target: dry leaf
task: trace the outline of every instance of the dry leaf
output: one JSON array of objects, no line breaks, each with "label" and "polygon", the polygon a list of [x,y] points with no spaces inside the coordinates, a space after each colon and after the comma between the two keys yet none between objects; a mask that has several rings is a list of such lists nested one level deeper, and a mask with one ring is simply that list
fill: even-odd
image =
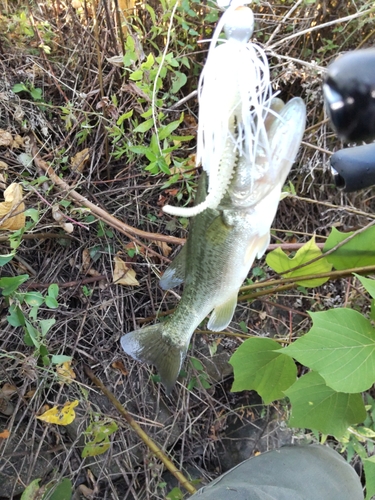
[{"label": "dry leaf", "polygon": [[56,366],[56,372],[58,375],[59,380],[61,384],[71,384],[76,377],[76,375],[73,370],[71,366],[71,361],[68,361]]},{"label": "dry leaf", "polygon": [[115,267],[113,273],[113,282],[117,284],[128,286],[138,286],[139,284],[135,277],[137,275],[133,269],[127,267],[125,262],[117,255],[114,258]]},{"label": "dry leaf", "polygon": [[0,170],[7,170],[8,168],[8,164],[3,161],[0,161]]},{"label": "dry leaf", "polygon": [[82,252],[82,271],[85,272],[88,270],[91,264],[91,259],[89,250],[85,249]]},{"label": "dry leaf", "polygon": [[117,56],[113,56],[109,58],[106,58],[109,63],[121,68],[124,66],[123,59],[124,56],[123,55],[119,55]]},{"label": "dry leaf", "polygon": [[12,135],[8,132],[2,129],[0,129],[0,146],[9,146],[12,144],[13,140],[13,139]]},{"label": "dry leaf", "polygon": [[80,484],[77,489],[81,495],[88,499],[92,499],[94,497],[95,493],[95,491],[89,488],[83,484]]},{"label": "dry leaf", "polygon": [[24,147],[24,143],[23,139],[20,135],[16,135],[14,138],[14,140],[12,142],[12,148],[14,149],[18,149]]},{"label": "dry leaf", "polygon": [[5,429],[4,431],[0,432],[0,439],[5,439],[9,438],[10,434],[9,430]]},{"label": "dry leaf", "polygon": [[17,213],[17,215],[8,218],[2,223],[0,223],[0,230],[15,230],[20,229],[25,226],[25,217],[24,213],[25,209],[25,204],[21,201],[23,196],[22,186],[16,183],[12,183],[4,192],[5,201],[0,204],[0,220],[7,215],[12,212]]},{"label": "dry leaf", "polygon": [[4,397],[0,396],[0,413],[5,414],[3,415],[9,416],[13,414],[14,410],[14,406],[10,403],[6,397]]},{"label": "dry leaf", "polygon": [[160,248],[161,248],[163,256],[168,257],[170,254],[172,250],[172,249],[166,242],[162,241],[155,241],[154,243]]},{"label": "dry leaf", "polygon": [[70,161],[71,163],[71,167],[72,171],[82,173],[83,170],[86,163],[89,159],[89,148],[85,148],[85,149],[79,152],[73,157],[72,157]]},{"label": "dry leaf", "polygon": [[75,413],[74,409],[79,403],[78,399],[72,402],[67,402],[60,410],[58,407],[54,407],[37,417],[38,419],[51,424],[63,425],[67,425],[73,422],[75,418]]},{"label": "dry leaf", "polygon": [[80,0],[72,0],[71,4],[74,9],[78,9],[82,7],[82,4]]},{"label": "dry leaf", "polygon": [[127,376],[128,374],[128,372],[125,367],[122,361],[114,361],[111,366],[115,369],[120,371],[124,376]]},{"label": "dry leaf", "polygon": [[5,397],[10,397],[15,394],[17,393],[17,387],[6,382],[0,390],[0,393]]}]

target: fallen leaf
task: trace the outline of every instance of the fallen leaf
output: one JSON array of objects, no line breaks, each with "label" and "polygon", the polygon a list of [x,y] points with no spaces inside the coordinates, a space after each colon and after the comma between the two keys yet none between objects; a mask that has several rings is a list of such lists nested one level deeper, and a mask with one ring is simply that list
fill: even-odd
[{"label": "fallen leaf", "polygon": [[72,402],[68,402],[60,409],[56,406],[45,412],[41,415],[37,417],[38,419],[51,424],[63,425],[67,425],[73,422],[75,418],[75,413],[74,409],[79,403],[78,399]]},{"label": "fallen leaf", "polygon": [[7,170],[8,168],[8,164],[3,161],[0,161],[0,170]]},{"label": "fallen leaf", "polygon": [[88,270],[91,264],[91,259],[89,250],[85,249],[82,252],[82,271],[85,272]]},{"label": "fallen leaf", "polygon": [[82,4],[80,0],[72,0],[71,4],[74,9],[77,9],[81,8]]},{"label": "fallen leaf", "polygon": [[25,204],[21,201],[23,196],[22,186],[16,183],[12,183],[4,192],[4,197],[5,201],[0,204],[0,220],[5,217],[10,213],[17,213],[17,215],[9,217],[2,223],[0,223],[0,230],[15,230],[20,229],[25,226],[25,217],[24,213],[25,209]]},{"label": "fallen leaf", "polygon": [[4,415],[9,416],[13,414],[14,412],[14,406],[10,403],[6,397],[4,397],[0,396],[0,413],[2,413]]},{"label": "fallen leaf", "polygon": [[9,430],[5,429],[4,431],[0,432],[0,439],[5,439],[9,438],[10,434]]},{"label": "fallen leaf", "polygon": [[9,398],[13,395],[17,393],[17,387],[6,382],[0,390],[1,395],[2,395],[5,397],[9,397]]},{"label": "fallen leaf", "polygon": [[83,484],[80,484],[77,489],[81,495],[82,495],[86,498],[89,499],[93,498],[95,493],[94,491]]},{"label": "fallen leaf", "polygon": [[71,366],[71,361],[67,361],[57,366],[56,367],[56,372],[58,375],[59,380],[61,384],[67,384],[67,385],[71,384],[76,377],[76,375]]},{"label": "fallen leaf", "polygon": [[0,129],[0,146],[9,146],[12,144],[13,140],[13,139],[12,135],[8,132],[2,129]]},{"label": "fallen leaf", "polygon": [[119,371],[125,376],[129,375],[128,374],[128,371],[126,370],[124,365],[122,361],[114,361],[111,366],[115,369]]},{"label": "fallen leaf", "polygon": [[20,135],[16,135],[14,138],[14,140],[12,142],[12,148],[14,149],[18,149],[24,147],[24,143],[23,139]]},{"label": "fallen leaf", "polygon": [[162,241],[155,241],[155,243],[162,251],[163,256],[168,257],[170,254],[172,250],[172,249],[166,242]]},{"label": "fallen leaf", "polygon": [[113,282],[117,284],[128,286],[138,286],[139,282],[135,279],[136,274],[134,270],[127,267],[125,262],[117,255],[114,258],[115,267],[113,273]]},{"label": "fallen leaf", "polygon": [[90,152],[89,148],[85,148],[85,149],[79,152],[73,157],[72,157],[70,161],[71,163],[71,167],[72,171],[81,173],[83,170],[86,163],[89,159],[89,152]]}]

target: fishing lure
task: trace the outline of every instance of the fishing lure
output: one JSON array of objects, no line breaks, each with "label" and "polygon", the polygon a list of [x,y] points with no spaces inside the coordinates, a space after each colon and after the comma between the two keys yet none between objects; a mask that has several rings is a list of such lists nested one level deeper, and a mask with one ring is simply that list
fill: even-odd
[{"label": "fishing lure", "polygon": [[[199,115],[197,145],[197,167],[200,163],[209,176],[207,196],[204,201],[193,207],[174,207],[167,204],[162,210],[171,215],[193,217],[207,208],[217,208],[232,179],[237,158],[247,163],[254,183],[265,174],[263,169],[256,165],[255,159],[261,148],[269,160],[270,154],[264,120],[270,109],[272,94],[268,61],[262,48],[249,41],[254,29],[254,16],[252,10],[239,1],[232,2],[219,21],[210,44],[207,60],[201,75],[198,88],[199,104]],[[219,40],[220,34],[224,30],[227,40]]]}]

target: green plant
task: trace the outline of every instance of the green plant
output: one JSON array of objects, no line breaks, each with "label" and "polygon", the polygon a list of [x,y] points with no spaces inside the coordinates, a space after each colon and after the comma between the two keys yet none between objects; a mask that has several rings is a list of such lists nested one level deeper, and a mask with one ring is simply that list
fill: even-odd
[{"label": "green plant", "polygon": [[43,92],[41,88],[35,88],[32,83],[26,83],[28,84],[20,83],[16,84],[12,87],[12,91],[15,93],[25,92],[29,94],[35,102],[36,101],[40,102],[43,100],[42,95],[43,97]]},{"label": "green plant", "polygon": [[[267,405],[276,399],[289,400],[291,407],[289,422],[290,427],[308,428],[319,432],[323,435],[333,435],[352,456],[354,451],[362,458],[368,471],[374,471],[375,461],[367,456],[374,447],[375,428],[374,423],[374,403],[371,397],[366,393],[367,406],[363,400],[362,393],[370,389],[375,382],[375,329],[371,322],[374,312],[375,280],[354,274],[371,298],[371,310],[364,314],[349,308],[338,308],[309,314],[312,320],[312,328],[292,343],[288,340],[254,337],[245,341],[232,356],[230,361],[234,370],[234,380],[232,391],[256,390]],[[313,238],[290,259],[280,248],[267,255],[267,263],[275,270],[296,283],[307,288],[319,286],[327,281],[332,267],[338,270],[358,268],[358,272],[365,266],[372,266],[375,273],[375,253],[371,250],[375,236],[375,226],[359,233],[341,233],[333,228],[322,253],[316,246]],[[375,484],[370,481],[367,486],[367,499],[375,493]],[[297,379],[297,367],[294,360],[306,368],[301,376]],[[362,443],[366,440],[366,448]]]},{"label": "green plant", "polygon": [[200,360],[194,357],[190,357],[190,362],[192,366],[197,373],[197,375],[194,375],[190,380],[187,387],[189,390],[193,390],[194,388],[198,388],[202,387],[208,390],[211,386],[208,379],[208,376],[203,365]]}]

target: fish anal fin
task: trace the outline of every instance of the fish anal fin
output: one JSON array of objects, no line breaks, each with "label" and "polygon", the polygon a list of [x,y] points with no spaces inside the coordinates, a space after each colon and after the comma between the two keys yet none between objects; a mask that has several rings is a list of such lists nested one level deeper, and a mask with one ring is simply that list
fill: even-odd
[{"label": "fish anal fin", "polygon": [[224,303],[216,307],[211,314],[210,318],[207,325],[207,328],[212,331],[222,331],[228,326],[232,319],[237,303],[237,297],[238,293],[236,292],[231,298]]},{"label": "fish anal fin", "polygon": [[159,282],[159,286],[164,290],[168,290],[183,283],[185,276],[186,262],[187,248],[185,244],[178,254],[171,263],[165,271]]},{"label": "fish anal fin", "polygon": [[139,361],[154,365],[156,367],[168,395],[169,395],[176,381],[186,355],[188,344],[184,345],[174,343],[169,336],[165,335],[164,330],[164,324],[155,324],[129,333],[121,337],[121,346],[126,353],[135,359]]}]

